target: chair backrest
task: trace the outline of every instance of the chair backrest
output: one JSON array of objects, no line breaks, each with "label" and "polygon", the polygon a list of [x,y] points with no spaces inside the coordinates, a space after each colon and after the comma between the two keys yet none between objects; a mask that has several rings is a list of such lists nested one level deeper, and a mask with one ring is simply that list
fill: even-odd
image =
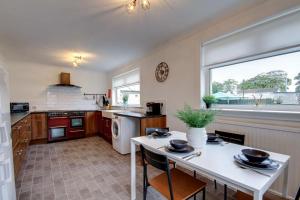
[{"label": "chair backrest", "polygon": [[144,175],[148,181],[147,168],[147,166],[148,164],[158,169],[165,171],[167,175],[168,181],[169,190],[170,194],[171,200],[174,200],[173,188],[172,183],[169,166],[169,162],[166,156],[164,155],[158,154],[148,150],[141,145],[141,149],[142,159],[144,170]]},{"label": "chair backrest", "polygon": [[158,128],[153,127],[149,128],[145,128],[145,131],[146,135],[149,135],[156,131],[160,131],[161,132],[165,131],[169,131],[169,128],[168,127],[164,128]]},{"label": "chair backrest", "polygon": [[245,135],[237,134],[236,133],[232,133],[221,131],[215,130],[215,134],[219,135],[224,141],[236,144],[243,145],[244,145],[245,139]]},{"label": "chair backrest", "polygon": [[141,145],[141,149],[142,157],[143,164],[149,164],[156,168],[161,170],[166,171],[168,170],[169,164],[167,157],[163,155],[159,154],[153,152],[148,150]]},{"label": "chair backrest", "polygon": [[300,186],[296,195],[295,200],[300,200]]}]

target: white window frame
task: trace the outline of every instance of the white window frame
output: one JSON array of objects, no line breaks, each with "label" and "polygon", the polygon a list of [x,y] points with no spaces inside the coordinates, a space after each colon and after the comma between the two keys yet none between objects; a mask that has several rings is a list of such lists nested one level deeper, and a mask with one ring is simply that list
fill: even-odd
[{"label": "white window frame", "polygon": [[125,84],[121,86],[115,87],[114,88],[112,83],[112,106],[123,106],[123,104],[119,104],[117,103],[117,99],[116,90],[119,88],[130,86],[138,84],[140,85],[140,100],[139,104],[130,104],[126,106],[129,107],[140,107],[141,105],[141,88],[140,81],[141,83],[140,79],[140,69],[138,68],[136,68],[132,70],[126,72],[113,77],[112,80],[113,83],[113,79],[116,78],[121,77],[134,72],[135,71],[139,71],[138,74],[139,72],[139,81],[128,84]]},{"label": "white window frame", "polygon": [[[210,95],[211,91],[211,76],[210,69],[221,67],[227,67],[225,66],[256,60],[289,53],[300,51],[300,44],[299,44],[281,49],[275,49],[269,52],[265,52],[258,54],[227,61],[222,63],[216,63],[210,66],[205,64],[205,46],[216,41],[223,39],[255,27],[272,21],[291,14],[296,13],[300,11],[299,7],[286,11],[278,15],[267,18],[259,22],[223,35],[215,38],[211,40],[203,42],[201,45],[201,55],[200,84],[201,89],[200,94],[200,106],[204,108],[204,103],[201,98],[205,95]],[[271,115],[275,113],[285,114],[295,114],[300,115],[300,105],[260,105],[257,107],[254,105],[214,105],[213,108],[227,112],[228,111],[234,111],[247,113],[256,112],[254,113],[266,114],[271,113]]]},{"label": "white window frame", "polygon": [[[210,70],[216,68],[220,68],[225,67],[231,65],[247,62],[261,59],[270,57],[277,56],[300,51],[300,45],[289,48],[276,50],[274,51],[256,55],[251,56],[239,59],[217,64],[212,66],[202,67],[201,74],[202,74],[201,78],[202,78],[201,84],[204,84],[203,90],[204,90],[201,94],[201,100],[204,95],[211,95],[211,89],[212,83]],[[257,106],[253,105],[226,105],[216,104],[212,107],[219,110],[246,111],[276,111],[283,112],[281,111],[290,112],[300,112],[300,105],[261,105]],[[202,51],[206,51],[204,47],[202,47]]]}]

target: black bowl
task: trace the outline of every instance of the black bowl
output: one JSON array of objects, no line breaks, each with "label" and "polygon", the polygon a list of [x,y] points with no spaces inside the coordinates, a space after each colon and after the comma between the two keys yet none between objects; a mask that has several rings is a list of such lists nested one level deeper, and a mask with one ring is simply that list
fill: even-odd
[{"label": "black bowl", "polygon": [[218,137],[219,139],[219,136],[213,133],[208,133],[207,136],[208,136],[207,139],[209,141],[215,141]]},{"label": "black bowl", "polygon": [[160,130],[158,129],[154,131],[157,135],[158,136],[163,136],[167,134],[168,132],[168,130]]},{"label": "black bowl", "polygon": [[187,147],[188,143],[188,142],[184,140],[174,139],[175,140],[170,140],[170,143],[173,148],[178,149],[182,149],[186,147]]},{"label": "black bowl", "polygon": [[242,152],[249,161],[255,163],[260,163],[264,161],[269,158],[270,155],[266,152],[254,149],[243,149]]}]

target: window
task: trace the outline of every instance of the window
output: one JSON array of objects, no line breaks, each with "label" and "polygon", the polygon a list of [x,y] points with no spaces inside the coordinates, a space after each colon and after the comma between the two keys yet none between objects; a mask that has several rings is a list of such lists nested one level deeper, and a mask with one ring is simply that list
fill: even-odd
[{"label": "window", "polygon": [[300,51],[291,53],[269,57],[227,66],[210,69],[210,92],[217,100],[216,104],[235,105],[253,105],[257,104],[268,105],[300,105]]},{"label": "window", "polygon": [[139,69],[135,69],[126,73],[113,77],[112,82],[112,86],[113,90],[112,97],[113,105],[117,106],[121,106],[124,105],[123,100],[124,97],[128,97],[127,105],[132,106],[140,106],[140,73]]},{"label": "window", "polygon": [[216,106],[221,107],[237,109],[249,109],[253,108],[257,105],[256,109],[267,110],[290,111],[300,110],[300,41],[299,33],[300,29],[300,10],[296,9],[270,18],[249,26],[209,41],[202,44],[202,60],[201,87],[202,95],[212,94],[217,99]]}]

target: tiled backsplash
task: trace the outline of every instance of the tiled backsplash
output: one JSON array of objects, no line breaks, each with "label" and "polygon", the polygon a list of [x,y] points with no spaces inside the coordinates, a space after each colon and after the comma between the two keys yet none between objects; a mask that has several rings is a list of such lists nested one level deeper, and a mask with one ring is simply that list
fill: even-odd
[{"label": "tiled backsplash", "polygon": [[50,87],[44,92],[46,93],[41,94],[40,97],[30,102],[31,108],[31,110],[86,110],[93,110],[98,108],[97,104],[96,103],[96,99],[93,99],[93,97],[88,97],[83,95],[82,91],[78,88],[62,87]]}]

